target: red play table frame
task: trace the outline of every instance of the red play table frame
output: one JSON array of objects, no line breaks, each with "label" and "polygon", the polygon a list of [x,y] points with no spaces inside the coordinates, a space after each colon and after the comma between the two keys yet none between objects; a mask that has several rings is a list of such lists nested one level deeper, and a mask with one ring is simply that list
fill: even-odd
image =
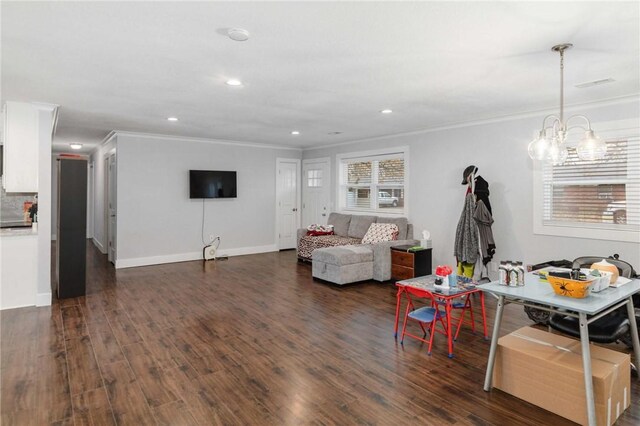
[{"label": "red play table frame", "polygon": [[435,276],[424,276],[396,282],[398,289],[396,296],[397,300],[394,329],[394,338],[397,338],[398,333],[399,317],[402,300],[402,296],[406,294],[408,299],[412,295],[418,297],[438,299],[444,301],[445,305],[446,321],[446,331],[448,343],[449,358],[453,358],[453,337],[452,318],[451,313],[453,309],[452,304],[454,300],[464,296],[469,296],[475,293],[479,294],[481,304],[483,328],[485,340],[488,340],[485,305],[484,300],[484,293],[476,287],[468,284],[459,283],[457,287],[451,287],[447,289],[439,289],[435,287],[433,283]]}]

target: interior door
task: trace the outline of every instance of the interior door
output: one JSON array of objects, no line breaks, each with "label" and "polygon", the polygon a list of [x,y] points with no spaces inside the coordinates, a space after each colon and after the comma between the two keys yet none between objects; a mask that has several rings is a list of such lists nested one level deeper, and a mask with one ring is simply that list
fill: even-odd
[{"label": "interior door", "polygon": [[330,206],[330,158],[320,158],[322,159],[303,160],[302,207],[302,226],[305,227],[311,224],[326,224]]},{"label": "interior door", "polygon": [[107,179],[108,185],[108,202],[107,206],[108,212],[108,260],[115,264],[116,256],[116,247],[117,242],[116,238],[117,232],[116,233],[117,223],[117,206],[116,201],[117,197],[116,174],[116,157],[114,153],[108,159]]},{"label": "interior door", "polygon": [[296,232],[299,225],[299,211],[298,207],[299,201],[298,194],[299,168],[300,160],[292,160],[278,159],[277,164],[277,212],[278,246],[279,250],[290,249],[296,247]]}]

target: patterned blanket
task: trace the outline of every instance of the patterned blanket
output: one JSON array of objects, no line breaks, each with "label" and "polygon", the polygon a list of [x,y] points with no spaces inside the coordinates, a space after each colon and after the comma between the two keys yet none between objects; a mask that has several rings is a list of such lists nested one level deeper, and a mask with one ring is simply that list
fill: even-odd
[{"label": "patterned blanket", "polygon": [[299,242],[298,251],[298,257],[307,260],[311,260],[313,250],[326,247],[361,244],[361,239],[357,238],[346,237],[335,235],[309,236],[308,235],[302,237]]}]

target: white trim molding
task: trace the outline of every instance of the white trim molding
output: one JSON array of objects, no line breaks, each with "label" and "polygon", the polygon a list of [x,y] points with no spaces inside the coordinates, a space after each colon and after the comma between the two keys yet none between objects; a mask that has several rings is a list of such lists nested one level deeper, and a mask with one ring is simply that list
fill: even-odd
[{"label": "white trim molding", "polygon": [[[121,259],[117,259],[115,265],[115,269],[119,269],[164,264],[191,261],[203,260],[203,251],[184,253],[139,258]],[[274,244],[271,245],[235,248],[223,250],[219,250],[219,256],[235,256],[273,252],[277,251],[277,246]]]},{"label": "white trim molding", "polygon": [[106,251],[103,245],[94,237],[91,239],[93,243],[98,249],[102,254],[106,254]]},{"label": "white trim molding", "polygon": [[270,144],[264,144],[252,142],[237,141],[233,140],[203,138],[184,136],[179,136],[158,134],[115,130],[110,133],[110,135],[104,140],[107,141],[111,138],[109,136],[127,136],[143,138],[148,138],[168,140],[180,140],[192,142],[197,142],[214,144],[229,145],[255,148],[270,149],[291,150],[301,152],[303,148],[282,145]]},{"label": "white trim molding", "polygon": [[36,299],[35,306],[37,307],[46,306],[50,306],[52,303],[52,294],[53,293],[50,292],[46,293],[37,293],[36,295]]}]

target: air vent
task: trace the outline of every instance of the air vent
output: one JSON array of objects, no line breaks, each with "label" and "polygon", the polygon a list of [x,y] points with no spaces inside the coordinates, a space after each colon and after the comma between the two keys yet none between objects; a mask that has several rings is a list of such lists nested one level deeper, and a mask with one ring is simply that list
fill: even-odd
[{"label": "air vent", "polygon": [[614,82],[615,80],[611,78],[607,78],[605,79],[601,79],[583,83],[579,84],[578,84],[574,87],[578,88],[586,88],[598,85],[606,84]]}]

